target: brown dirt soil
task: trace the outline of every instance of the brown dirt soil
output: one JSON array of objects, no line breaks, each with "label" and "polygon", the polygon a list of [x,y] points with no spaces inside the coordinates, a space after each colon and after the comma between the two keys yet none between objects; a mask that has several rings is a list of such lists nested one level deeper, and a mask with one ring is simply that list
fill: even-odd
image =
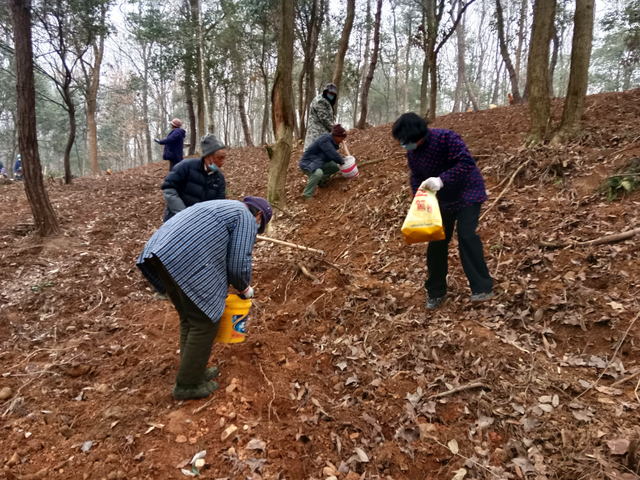
[{"label": "brown dirt soil", "polygon": [[[450,254],[449,300],[433,314],[424,311],[425,245],[404,246],[399,230],[410,203],[409,174],[403,151],[391,137],[390,124],[350,133],[348,147],[360,163],[381,158],[385,161],[363,166],[357,180],[334,179],[310,204],[300,200],[305,178],[297,168],[302,146],[295,147],[288,178],[289,208],[277,214],[270,236],[324,250],[323,258],[260,242],[254,252],[256,298],[245,343],[215,346],[212,359],[221,368],[220,389],[208,400],[175,402],[170,395],[179,360],[177,315],[169,302],[156,302],[134,263],[145,242],[160,225],[164,204],[159,186],[168,168],[163,162],[100,177],[76,179],[72,186],[47,185],[64,233],[61,238],[40,240],[30,232],[31,217],[22,184],[0,184],[0,390],[9,386],[12,396],[0,402],[0,459],[6,479],[183,479],[177,465],[201,450],[208,451],[202,478],[326,479],[338,467],[340,479],[450,479],[464,467],[468,478],[534,478],[538,479],[637,478],[638,377],[612,390],[611,383],[637,372],[640,323],[632,324],[638,312],[640,257],[638,238],[595,247],[539,248],[539,241],[581,241],[640,227],[639,193],[608,203],[598,189],[606,176],[619,172],[640,152],[640,90],[588,97],[584,132],[577,142],[559,149],[521,147],[529,121],[526,106],[439,117],[435,126],[459,131],[476,157],[490,192],[486,212],[519,166],[528,162],[479,227],[497,298],[473,307],[454,238]],[[224,169],[231,198],[266,194],[266,153],[260,148],[232,149]],[[430,396],[478,381],[485,386],[437,398]],[[252,438],[266,442],[265,451],[248,448]],[[238,431],[222,442],[221,433],[233,424]],[[553,101],[554,118],[559,119],[562,103]],[[302,275],[301,264],[317,279]]]}]

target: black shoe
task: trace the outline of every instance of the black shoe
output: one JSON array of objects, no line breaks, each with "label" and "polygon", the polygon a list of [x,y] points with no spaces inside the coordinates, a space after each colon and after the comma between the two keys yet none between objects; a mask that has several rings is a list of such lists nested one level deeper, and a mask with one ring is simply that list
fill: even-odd
[{"label": "black shoe", "polygon": [[437,309],[445,299],[445,295],[441,297],[428,297],[425,306],[426,309],[431,310]]},{"label": "black shoe", "polygon": [[482,293],[472,294],[471,299],[472,302],[483,302],[488,300],[494,297],[495,295],[491,292],[486,292]]}]

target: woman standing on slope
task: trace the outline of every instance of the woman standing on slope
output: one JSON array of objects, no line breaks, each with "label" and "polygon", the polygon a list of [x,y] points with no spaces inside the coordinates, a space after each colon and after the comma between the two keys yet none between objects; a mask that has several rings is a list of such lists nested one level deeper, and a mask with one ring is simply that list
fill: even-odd
[{"label": "woman standing on slope", "polygon": [[187,133],[181,127],[183,122],[176,118],[171,121],[172,132],[164,139],[162,140],[155,139],[154,141],[159,144],[165,146],[163,154],[163,160],[168,160],[170,163],[170,172],[183,159],[184,139]]},{"label": "woman standing on slope", "polygon": [[448,246],[451,239],[456,221],[461,262],[471,288],[471,301],[478,302],[486,301],[494,296],[492,292],[493,282],[485,262],[482,242],[476,231],[478,224],[481,205],[487,198],[484,180],[475,162],[461,137],[454,131],[443,129],[429,129],[426,121],[415,113],[407,113],[400,116],[393,126],[393,135],[407,151],[408,164],[411,171],[410,182],[414,196],[418,189],[437,192],[446,238],[440,241],[429,242],[427,253],[428,278],[425,283],[428,295],[425,307],[431,310],[437,308],[444,300],[447,292],[448,254]]}]

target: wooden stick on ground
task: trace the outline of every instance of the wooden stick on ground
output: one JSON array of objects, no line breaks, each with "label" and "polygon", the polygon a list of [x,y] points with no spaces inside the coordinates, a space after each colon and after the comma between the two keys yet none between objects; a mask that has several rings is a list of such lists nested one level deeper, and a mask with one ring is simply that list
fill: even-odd
[{"label": "wooden stick on ground", "polygon": [[343,141],[342,144],[344,148],[347,155],[347,156],[351,156],[351,155],[348,148],[346,141]]},{"label": "wooden stick on ground", "polygon": [[368,161],[363,162],[358,165],[358,168],[361,168],[365,166],[378,163],[383,161],[387,159],[385,158],[379,158],[381,159],[376,159]]},{"label": "wooden stick on ground", "polygon": [[639,228],[622,233],[604,236],[593,240],[582,242],[572,242],[556,243],[543,241],[539,242],[539,247],[554,248],[564,248],[570,246],[591,246],[615,242],[631,238],[637,234],[640,234],[640,228]]},{"label": "wooden stick on ground", "polygon": [[620,386],[628,381],[640,376],[640,369],[637,370],[639,371],[637,371],[631,375],[623,378],[623,379],[617,381],[612,384],[611,385],[612,389],[614,387]]},{"label": "wooden stick on ground", "polygon": [[482,220],[486,216],[488,212],[492,210],[500,199],[506,192],[510,187],[513,181],[521,169],[529,163],[531,159],[529,159],[518,167],[511,177],[509,181],[504,189],[488,209],[481,215],[479,220]]},{"label": "wooden stick on ground", "polygon": [[474,382],[476,383],[471,383],[437,394],[428,397],[428,399],[432,399],[439,398],[447,396],[464,391],[479,388],[483,388],[490,389],[486,383],[480,382]]},{"label": "wooden stick on ground", "polygon": [[299,261],[298,266],[303,275],[309,279],[315,282],[318,282],[318,278],[311,274],[307,268],[300,262]]},{"label": "wooden stick on ground", "polygon": [[628,327],[624,333],[622,337],[618,342],[618,345],[613,355],[606,366],[602,371],[594,383],[590,385],[591,386],[573,399],[575,400],[581,397],[589,391],[593,389],[597,386],[599,382],[611,365],[615,359],[620,349],[624,343],[629,332],[640,316],[640,310],[635,318],[631,321]]},{"label": "wooden stick on ground", "polygon": [[262,236],[257,234],[257,240],[264,241],[293,248],[296,248],[301,250],[319,254],[324,256],[324,252],[321,250],[314,249],[300,245],[295,244]]}]

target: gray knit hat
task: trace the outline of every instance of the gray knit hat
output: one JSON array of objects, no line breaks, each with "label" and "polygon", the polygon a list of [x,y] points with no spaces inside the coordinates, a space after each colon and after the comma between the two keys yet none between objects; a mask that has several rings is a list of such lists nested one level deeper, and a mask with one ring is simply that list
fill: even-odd
[{"label": "gray knit hat", "polygon": [[213,154],[218,150],[226,148],[223,142],[216,138],[216,136],[212,134],[207,134],[201,138],[201,145],[202,153],[203,157]]}]

